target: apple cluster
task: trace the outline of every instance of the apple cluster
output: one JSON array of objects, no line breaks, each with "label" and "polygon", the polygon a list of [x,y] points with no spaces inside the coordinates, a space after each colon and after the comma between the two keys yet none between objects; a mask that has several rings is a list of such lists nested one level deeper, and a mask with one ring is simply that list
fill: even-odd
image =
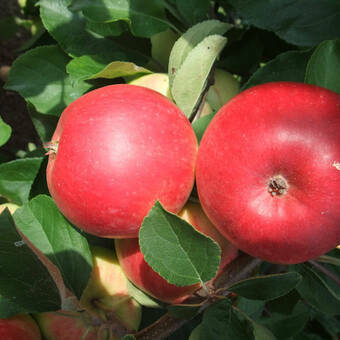
[{"label": "apple cluster", "polygon": [[[88,339],[94,339],[107,330],[95,324],[95,317],[105,321],[112,312],[120,325],[129,330],[137,330],[141,319],[141,306],[129,295],[128,280],[152,297],[169,304],[181,303],[200,288],[200,284],[179,287],[169,283],[148,265],[140,249],[138,237],[141,224],[156,201],[160,201],[164,208],[185,220],[197,230],[215,240],[222,250],[218,276],[238,254],[239,249],[253,256],[272,263],[293,264],[313,259],[336,247],[340,242],[340,133],[340,96],[332,91],[303,83],[283,82],[269,83],[251,88],[237,95],[239,83],[229,74],[218,69],[215,74],[215,83],[206,95],[202,114],[216,113],[204,134],[199,147],[192,125],[172,100],[169,88],[169,80],[167,74],[151,74],[137,79],[128,84],[111,85],[91,91],[70,104],[62,114],[52,139],[53,148],[50,152],[47,170],[47,182],[50,193],[61,212],[77,227],[96,236],[115,239],[116,259],[114,249],[92,248],[94,266],[91,278],[82,296],[81,303],[87,313],[61,311],[37,315],[36,319],[46,339],[81,339],[85,331]],[[34,334],[36,325],[29,318],[18,316],[17,333],[22,322],[33,324],[25,328]],[[189,200],[195,182],[200,202]],[[65,327],[73,330],[67,335],[63,335]],[[27,335],[25,339],[40,339],[34,335]],[[12,324],[12,318],[0,322]]]}]

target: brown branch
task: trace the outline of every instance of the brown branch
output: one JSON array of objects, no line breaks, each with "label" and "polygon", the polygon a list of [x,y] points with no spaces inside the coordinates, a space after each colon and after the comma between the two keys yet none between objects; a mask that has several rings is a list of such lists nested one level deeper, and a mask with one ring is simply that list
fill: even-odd
[{"label": "brown branch", "polygon": [[[226,271],[219,275],[214,282],[210,284],[212,291],[217,292],[223,290],[223,295],[228,295],[227,288],[239,281],[250,277],[253,275],[254,271],[261,262],[259,259],[253,258],[245,254],[241,254],[227,267]],[[176,318],[169,313],[166,314],[149,326],[134,334],[135,338],[139,340],[159,340],[167,337],[187,323],[191,319],[182,319]],[[202,313],[207,308],[217,300],[213,296],[207,299],[207,298],[199,294],[204,292],[198,291],[195,295],[187,299],[183,304],[196,304],[205,301],[199,309],[198,313]]]}]

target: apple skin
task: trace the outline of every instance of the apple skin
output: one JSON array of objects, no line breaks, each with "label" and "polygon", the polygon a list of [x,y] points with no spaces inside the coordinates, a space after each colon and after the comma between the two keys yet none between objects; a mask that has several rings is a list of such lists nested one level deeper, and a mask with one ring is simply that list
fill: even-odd
[{"label": "apple skin", "polygon": [[127,286],[127,280],[123,272],[115,255],[114,249],[111,250],[106,248],[95,246],[91,247],[93,263],[92,273],[87,286],[83,292],[80,302],[83,307],[88,311],[99,316],[102,320],[107,320],[106,312],[114,313],[114,315],[128,330],[137,331],[141,321],[142,311],[141,307],[129,294]]},{"label": "apple skin", "polygon": [[212,110],[216,112],[231,99],[238,94],[240,85],[237,79],[233,75],[226,71],[221,69],[216,69],[214,73],[214,83],[209,89],[207,95],[206,100],[209,104]]},{"label": "apple skin", "polygon": [[179,287],[168,282],[150,267],[144,259],[143,253],[140,250],[138,238],[130,239],[116,239],[115,244],[116,252],[121,266],[127,278],[136,286],[151,296],[161,301],[171,304],[180,304],[195,291],[200,288],[200,284],[198,284],[187,286]]},{"label": "apple skin", "polygon": [[[201,117],[217,111],[234,96],[239,92],[239,82],[228,72],[221,69],[216,69],[214,75],[214,84],[209,88],[206,99],[201,112]],[[157,91],[173,101],[171,94],[169,83],[169,76],[165,73],[154,73],[152,74],[145,75],[133,80],[129,84],[141,86]]]},{"label": "apple skin", "polygon": [[340,173],[336,166],[340,161],[340,96],[333,92],[316,86],[290,82],[274,82],[253,87],[241,93],[220,109],[204,133],[199,149],[196,176],[198,194],[203,208],[209,218],[221,233],[241,250],[269,262],[287,264],[299,263],[319,256],[337,246],[340,241]]},{"label": "apple skin", "polygon": [[40,331],[36,323],[33,318],[28,315],[18,315],[5,319],[0,319],[0,339],[5,340],[17,340],[21,339],[28,340],[41,340],[41,336]]},{"label": "apple skin", "polygon": [[[172,304],[178,304],[182,302],[198,289],[199,289],[201,284],[179,287],[169,283],[151,268],[144,259],[143,253],[140,250],[138,239],[119,239],[115,240],[115,245],[118,258],[122,269],[129,280],[136,286],[150,295],[161,301]],[[232,245],[221,236],[205,215],[199,204],[188,202],[179,214],[183,219],[192,224],[194,228],[215,240],[220,246],[222,250],[220,266],[218,274],[237,256],[238,252],[237,248]]]},{"label": "apple skin", "polygon": [[[84,313],[74,312],[59,311],[57,312],[47,312],[36,315],[37,320],[45,340],[92,340],[105,339],[105,337],[99,337],[98,330],[99,332],[99,326],[91,326],[91,321]],[[88,334],[83,338],[84,333]]]},{"label": "apple skin", "polygon": [[151,73],[153,74],[148,74],[133,80],[133,81],[129,82],[129,84],[134,85],[136,85],[148,88],[158,92],[159,93],[171,99],[171,96],[169,84],[169,78],[167,74],[165,73]]},{"label": "apple skin", "polygon": [[57,153],[50,152],[47,170],[47,182],[50,193],[61,212],[74,224],[87,232],[101,237],[116,238],[130,238],[137,237],[141,222],[158,199],[169,212],[177,213],[183,207],[188,198],[193,186],[197,149],[197,138],[188,120],[180,110],[168,99],[156,92],[139,86],[124,84],[117,84],[103,87],[88,93],[71,103],[62,114],[52,139],[52,144],[58,143]]}]

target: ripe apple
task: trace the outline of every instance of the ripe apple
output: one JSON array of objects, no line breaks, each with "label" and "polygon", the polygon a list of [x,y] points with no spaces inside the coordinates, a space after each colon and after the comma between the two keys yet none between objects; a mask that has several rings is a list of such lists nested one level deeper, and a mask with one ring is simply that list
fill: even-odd
[{"label": "ripe apple", "polygon": [[189,121],[179,109],[168,99],[156,92],[139,86],[124,84],[117,84],[103,87],[86,94],[69,105],[62,114],[50,144],[54,146],[54,151],[50,151],[47,173],[47,181],[50,193],[61,212],[74,224],[87,232],[101,237],[118,238],[137,237],[141,222],[158,199],[170,211],[176,213],[183,207],[193,187],[197,148],[197,140]]},{"label": "ripe apple", "polygon": [[99,325],[95,325],[90,316],[86,313],[74,312],[59,311],[57,312],[47,312],[35,315],[45,340],[99,340],[108,338],[108,330],[104,330],[99,333]]},{"label": "ripe apple", "polygon": [[5,340],[40,340],[41,336],[40,331],[36,323],[33,318],[28,315],[18,315],[5,319],[0,319],[0,339]]},{"label": "ripe apple", "polygon": [[88,311],[99,316],[101,319],[106,320],[111,317],[107,313],[114,314],[114,316],[127,330],[137,330],[141,320],[141,307],[129,294],[127,286],[127,279],[124,274],[115,255],[114,249],[111,250],[106,248],[96,246],[91,248],[93,263],[93,267],[90,279],[86,288],[83,293],[80,301],[83,307]]},{"label": "ripe apple", "polygon": [[244,91],[221,108],[208,127],[202,139],[198,155],[196,179],[199,197],[203,208],[209,218],[222,234],[240,249],[254,256],[270,262],[288,264],[298,263],[315,258],[337,246],[340,242],[340,174],[338,166],[340,159],[340,96],[332,91],[318,87],[301,83],[285,82],[275,82],[257,86]]},{"label": "ripe apple", "polygon": [[[144,257],[139,247],[138,238],[134,239],[119,239],[115,240],[116,251],[121,267],[128,278],[132,283],[145,292],[161,301],[173,304],[178,304],[182,302],[199,288],[200,284],[191,285],[189,286],[179,287],[169,283],[151,268],[144,259]],[[237,256],[237,249],[233,246],[219,234],[211,223],[204,214],[199,204],[189,202],[179,214],[183,219],[192,224],[197,230],[214,239],[222,248],[220,268],[219,273]]]}]

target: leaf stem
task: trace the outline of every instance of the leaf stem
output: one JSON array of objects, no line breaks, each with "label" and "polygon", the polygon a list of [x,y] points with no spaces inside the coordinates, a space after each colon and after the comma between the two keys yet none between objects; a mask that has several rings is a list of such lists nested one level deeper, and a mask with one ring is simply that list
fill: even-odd
[{"label": "leaf stem", "polygon": [[[220,290],[225,287],[229,287],[233,284],[239,281],[247,278],[253,275],[253,273],[261,261],[259,259],[253,258],[245,254],[241,254],[227,267],[226,271],[219,275],[213,284],[213,288],[215,291]],[[169,313],[165,313],[162,317],[152,324],[135,334],[134,335],[137,340],[159,340],[167,337],[190,321],[190,319],[184,319],[176,318]],[[198,313],[201,313],[217,300],[213,298],[207,299],[205,297],[196,295],[189,298],[184,302],[185,304],[190,303],[198,303],[206,300],[200,308]],[[226,295],[230,293],[229,292],[224,294]]]},{"label": "leaf stem", "polygon": [[316,268],[321,272],[323,273],[328,277],[334,281],[335,281],[338,286],[340,286],[340,278],[332,272],[322,265],[316,261],[314,260],[309,260],[308,263],[309,263]]}]

